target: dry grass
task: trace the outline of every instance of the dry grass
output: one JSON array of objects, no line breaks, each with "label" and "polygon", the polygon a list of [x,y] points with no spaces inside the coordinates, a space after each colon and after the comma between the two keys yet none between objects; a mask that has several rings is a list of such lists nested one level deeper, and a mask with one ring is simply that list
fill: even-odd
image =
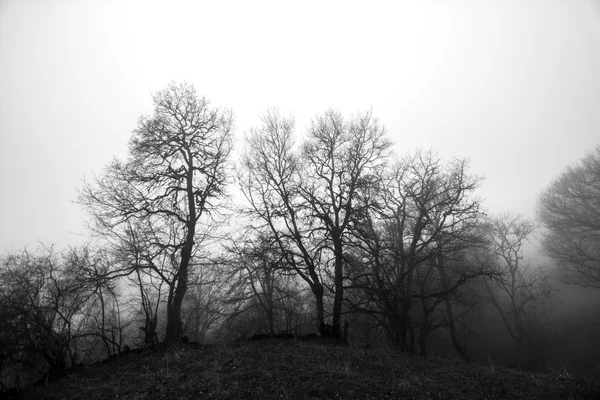
[{"label": "dry grass", "polygon": [[564,374],[545,375],[525,373],[492,366],[485,367],[456,360],[428,359],[373,349],[366,350],[326,343],[271,339],[267,341],[225,346],[211,346],[197,349],[179,348],[143,356],[133,355],[83,368],[65,378],[43,385],[32,387],[22,394],[23,399],[243,399],[251,398],[272,399],[544,399],[595,399],[600,398],[590,383],[574,381]]}]

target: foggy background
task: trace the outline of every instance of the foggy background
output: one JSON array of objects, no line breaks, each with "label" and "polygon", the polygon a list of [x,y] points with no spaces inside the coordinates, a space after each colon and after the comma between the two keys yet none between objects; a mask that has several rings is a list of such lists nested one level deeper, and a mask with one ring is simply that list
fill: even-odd
[{"label": "foggy background", "polygon": [[[153,112],[152,94],[174,81],[187,81],[216,106],[231,107],[235,116],[234,162],[243,151],[243,136],[258,123],[264,111],[275,105],[283,116],[295,116],[297,131],[301,136],[312,117],[331,107],[346,115],[370,110],[386,129],[398,156],[420,149],[437,151],[441,159],[469,158],[468,172],[485,178],[477,191],[489,215],[507,212],[534,219],[537,197],[565,169],[600,144],[600,2],[591,0],[559,1],[398,1],[394,2],[310,1],[295,2],[257,1],[190,2],[176,1],[0,1],[0,253],[55,243],[57,250],[88,242],[87,216],[76,201],[83,179],[101,175],[112,158],[127,156],[127,143],[140,118]],[[539,347],[548,365],[569,365],[569,370],[600,379],[600,349],[598,345],[600,291],[567,286],[551,276],[556,298],[548,319],[535,328],[542,332]],[[514,364],[518,356],[500,333],[502,322],[489,308],[481,311],[472,345],[472,360],[483,363],[489,358],[500,365]],[[526,244],[526,259],[551,271],[553,265],[538,249],[537,230]],[[433,355],[454,356],[448,348],[432,349]]]},{"label": "foggy background", "polygon": [[470,157],[471,172],[486,177],[479,192],[490,212],[511,211],[532,217],[537,194],[567,165],[576,161],[597,143],[600,122],[600,8],[598,1],[457,1],[450,3],[438,1],[362,2],[246,2],[18,1],[2,0],[0,6],[0,249],[5,250],[36,244],[38,240],[61,247],[85,241],[82,210],[74,202],[83,177],[99,173],[113,155],[124,156],[128,139],[140,116],[151,112],[151,95],[172,80],[188,80],[215,105],[233,108],[238,139],[253,125],[268,106],[277,106],[284,115],[295,115],[300,133],[315,114],[331,106],[346,114],[371,108],[395,142],[399,155],[418,147],[439,151],[441,157]]}]

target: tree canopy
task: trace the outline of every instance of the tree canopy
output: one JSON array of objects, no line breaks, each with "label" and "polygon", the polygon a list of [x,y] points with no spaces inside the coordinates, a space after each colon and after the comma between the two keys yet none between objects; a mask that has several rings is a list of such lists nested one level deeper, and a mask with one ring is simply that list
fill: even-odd
[{"label": "tree canopy", "polygon": [[559,264],[565,282],[586,287],[600,288],[600,146],[574,165],[567,167],[538,198],[537,214],[546,229],[543,236],[542,245],[547,254]]},{"label": "tree canopy", "polygon": [[93,230],[109,240],[122,256],[122,271],[144,270],[152,272],[168,285],[166,342],[177,340],[181,334],[181,306],[187,289],[189,269],[207,230],[199,229],[201,218],[214,211],[224,192],[228,179],[226,167],[232,144],[232,111],[211,108],[207,99],[199,96],[192,85],[171,83],[168,87],[154,95],[154,115],[141,117],[129,143],[129,158],[125,161],[115,160],[108,165],[103,175],[91,183],[86,182],[79,200],[92,216]]}]

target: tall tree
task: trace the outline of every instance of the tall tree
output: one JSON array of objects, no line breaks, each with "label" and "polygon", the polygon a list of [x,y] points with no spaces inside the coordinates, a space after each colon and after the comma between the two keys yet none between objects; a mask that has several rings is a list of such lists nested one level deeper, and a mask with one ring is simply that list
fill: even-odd
[{"label": "tall tree", "polygon": [[523,246],[535,229],[534,223],[521,217],[508,214],[503,214],[490,221],[488,231],[491,253],[495,260],[495,267],[498,273],[492,284],[486,284],[489,300],[499,314],[510,337],[520,345],[526,345],[528,327],[542,317],[551,299],[552,289],[548,282],[548,277],[541,268],[532,268],[530,264],[523,261]]},{"label": "tall tree", "polygon": [[248,177],[243,180],[243,190],[253,207],[253,213],[261,218],[270,229],[280,247],[287,256],[286,260],[311,287],[317,299],[317,312],[321,333],[326,334],[323,313],[323,284],[319,272],[333,267],[334,302],[333,307],[333,336],[341,339],[341,317],[343,294],[344,247],[356,215],[361,212],[361,193],[366,192],[375,184],[380,170],[386,162],[391,143],[385,136],[385,131],[370,113],[363,113],[346,120],[339,112],[329,110],[314,119],[309,127],[306,139],[298,151],[294,146],[294,131],[293,120],[282,118],[274,111],[268,112],[263,119],[263,126],[258,130],[254,130],[248,140],[248,151],[244,160]]},{"label": "tall tree", "polygon": [[163,90],[154,95],[154,115],[141,117],[129,143],[129,156],[126,161],[114,160],[108,165],[103,175],[92,183],[86,182],[80,194],[80,201],[92,216],[94,230],[124,248],[135,238],[143,242],[143,255],[130,258],[131,264],[124,268],[147,268],[159,270],[156,264],[168,265],[171,273],[161,275],[168,285],[166,343],[178,340],[181,333],[181,307],[187,287],[189,270],[200,240],[198,236],[201,219],[216,210],[227,183],[226,164],[231,151],[233,118],[231,111],[211,107],[205,98],[199,96],[192,85],[171,83]]},{"label": "tall tree", "polygon": [[362,201],[378,184],[378,178],[387,162],[392,142],[387,138],[385,130],[369,111],[346,119],[338,112],[330,109],[315,118],[312,122],[302,149],[305,173],[301,193],[306,200],[312,214],[318,221],[327,241],[325,245],[332,256],[334,287],[333,320],[333,336],[341,339],[341,317],[342,313],[345,247],[350,240],[349,234],[356,217],[363,214],[368,204]]},{"label": "tall tree", "polygon": [[246,140],[246,150],[242,157],[242,165],[237,176],[240,187],[248,203],[243,213],[250,218],[250,228],[256,232],[267,231],[283,258],[281,267],[292,270],[308,284],[315,298],[316,320],[320,333],[325,335],[324,312],[324,288],[321,276],[322,235],[318,235],[314,227],[314,218],[300,193],[300,184],[304,178],[295,140],[295,128],[293,118],[282,117],[274,108],[263,114],[261,126],[252,129]]},{"label": "tall tree", "polygon": [[537,215],[546,228],[542,242],[543,247],[547,254],[557,262],[562,269],[564,282],[587,287],[600,288],[600,145],[575,165],[567,167],[538,198]]},{"label": "tall tree", "polygon": [[[456,269],[451,261],[461,250],[478,245],[480,241],[474,233],[482,214],[481,200],[471,195],[480,182],[478,177],[469,175],[467,171],[468,163],[464,160],[453,160],[445,163],[433,152],[418,151],[413,155],[405,158],[396,164],[387,172],[380,190],[367,200],[371,207],[360,218],[360,245],[364,252],[363,260],[370,266],[369,271],[365,271],[353,277],[352,287],[364,290],[376,307],[374,312],[379,314],[394,347],[402,351],[414,352],[414,333],[413,308],[416,299],[427,308],[427,314],[431,314],[433,306],[437,307],[443,300],[468,280],[486,272],[466,265]],[[432,328],[421,324],[422,328]]]}]

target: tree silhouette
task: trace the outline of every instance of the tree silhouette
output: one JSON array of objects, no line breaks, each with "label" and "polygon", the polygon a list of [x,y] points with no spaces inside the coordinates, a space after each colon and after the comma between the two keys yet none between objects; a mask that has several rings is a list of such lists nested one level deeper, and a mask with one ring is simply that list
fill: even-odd
[{"label": "tree silhouette", "polygon": [[576,165],[567,167],[538,198],[537,215],[546,228],[542,242],[543,247],[547,254],[557,262],[561,268],[563,275],[563,280],[567,283],[588,287],[600,288],[600,145],[595,150],[585,157]]},{"label": "tree silhouette", "polygon": [[177,341],[181,334],[181,308],[188,283],[188,274],[205,233],[199,227],[205,217],[217,210],[227,182],[226,163],[231,150],[233,120],[231,111],[211,108],[205,97],[199,97],[192,85],[172,83],[154,96],[154,112],[152,116],[141,118],[129,144],[129,155],[126,161],[115,160],[108,165],[104,174],[92,183],[86,182],[80,194],[80,201],[92,216],[93,230],[123,250],[123,255],[133,248],[137,250],[124,258],[124,271],[140,268],[154,271],[168,285],[166,343]]}]

